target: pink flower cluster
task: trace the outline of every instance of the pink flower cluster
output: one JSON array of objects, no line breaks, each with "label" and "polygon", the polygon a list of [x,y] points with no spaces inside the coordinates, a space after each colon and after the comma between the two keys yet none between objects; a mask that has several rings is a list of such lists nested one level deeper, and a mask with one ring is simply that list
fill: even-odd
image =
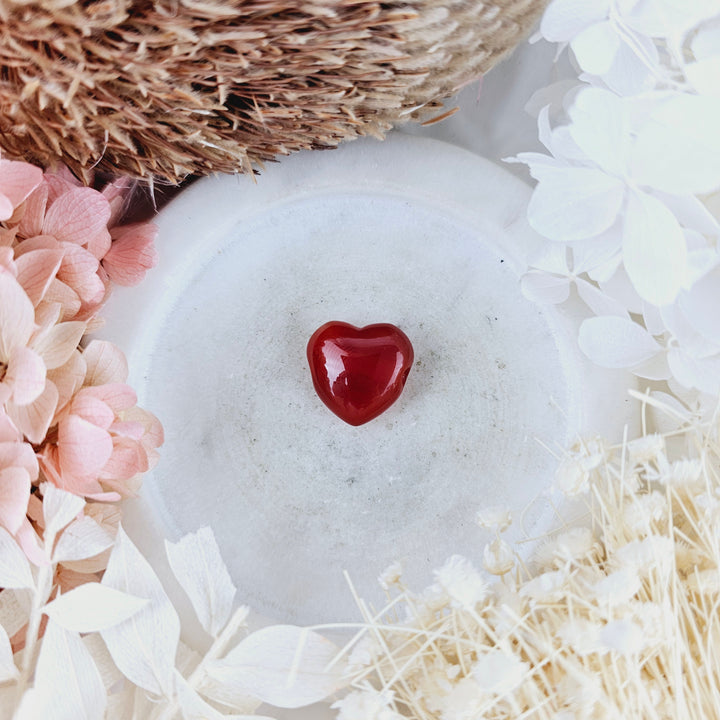
[{"label": "pink flower cluster", "polygon": [[110,343],[94,340],[81,347],[82,337],[95,326],[97,315],[113,284],[135,285],[157,261],[153,243],[156,231],[152,223],[118,224],[129,185],[122,180],[98,190],[80,185],[66,169],[51,174],[24,162],[0,160],[0,525],[13,534],[30,558],[41,562],[37,549],[39,484],[45,481],[95,502],[109,502],[131,494],[137,489],[138,476],[149,468],[162,441],[162,429],[155,417],[137,407],[134,391],[126,385],[127,367],[123,354]]}]

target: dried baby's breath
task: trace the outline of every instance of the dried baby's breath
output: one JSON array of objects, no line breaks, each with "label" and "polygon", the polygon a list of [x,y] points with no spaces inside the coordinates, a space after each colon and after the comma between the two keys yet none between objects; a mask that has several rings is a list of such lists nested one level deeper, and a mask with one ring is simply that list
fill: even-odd
[{"label": "dried baby's breath", "polygon": [[[452,558],[436,575],[434,590],[418,595],[402,589],[385,611],[366,616],[357,643],[373,638],[374,652],[356,656],[349,681],[357,690],[336,704],[342,718],[349,718],[361,692],[366,705],[375,692],[385,712],[419,719],[465,720],[471,718],[593,718],[703,719],[716,716],[720,701],[720,659],[715,651],[720,634],[714,620],[720,587],[720,533],[716,528],[720,489],[720,453],[716,423],[692,421],[670,434],[684,441],[685,457],[673,457],[666,436],[650,434],[614,447],[608,446],[602,461],[585,465],[584,496],[590,520],[589,526],[570,527],[541,543],[528,565],[518,562],[495,584],[462,558]],[[407,608],[405,620],[396,622],[398,602]]]}]

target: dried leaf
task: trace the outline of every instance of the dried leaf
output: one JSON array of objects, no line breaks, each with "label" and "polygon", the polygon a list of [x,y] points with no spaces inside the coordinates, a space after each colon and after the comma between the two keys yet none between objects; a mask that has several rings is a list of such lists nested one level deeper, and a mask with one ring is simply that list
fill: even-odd
[{"label": "dried leaf", "polygon": [[19,674],[14,662],[12,649],[8,635],[2,625],[0,625],[0,685],[6,682],[16,679]]},{"label": "dried leaf", "polygon": [[44,483],[41,487],[43,495],[43,514],[45,525],[45,534],[54,536],[74,519],[83,509],[85,502],[82,498],[55,487],[49,483]]},{"label": "dried leaf", "polygon": [[214,536],[210,528],[205,527],[192,534],[188,534],[176,543],[164,542],[171,569],[180,584],[190,599],[196,614],[205,630],[215,638],[226,624],[230,616],[236,591],[222,558]]},{"label": "dried leaf", "polygon": [[68,632],[53,621],[49,620],[42,642],[35,673],[35,686],[24,698],[20,709],[15,717],[19,720],[103,720],[107,703],[107,695],[100,676],[91,656],[77,633]]},{"label": "dried leaf", "polygon": [[338,650],[333,643],[313,631],[291,625],[278,625],[264,628],[250,635],[229,652],[225,658],[208,664],[207,669],[208,676],[238,692],[253,696],[278,707],[295,708],[319,702],[341,688],[343,669],[340,663],[327,670],[328,666],[335,658]]},{"label": "dried leaf", "polygon": [[181,710],[183,720],[274,720],[268,717],[251,714],[223,714],[204,701],[179,673],[175,674],[177,700]]},{"label": "dried leaf", "polygon": [[67,630],[83,633],[94,632],[107,629],[128,619],[148,604],[149,600],[136,597],[92,581],[79,586],[62,595],[44,607],[44,613]]},{"label": "dried leaf", "polygon": [[34,583],[29,562],[15,540],[5,528],[0,527],[0,588],[25,588],[34,589]]},{"label": "dried leaf", "polygon": [[150,601],[145,607],[123,622],[100,632],[116,664],[126,677],[137,685],[156,695],[172,694],[175,657],[179,641],[180,625],[178,616],[153,570],[120,526],[102,583],[103,585]]},{"label": "dried leaf", "polygon": [[53,553],[53,561],[57,563],[82,560],[97,555],[113,545],[113,538],[96,522],[91,517],[83,516],[66,527],[59,538]]}]

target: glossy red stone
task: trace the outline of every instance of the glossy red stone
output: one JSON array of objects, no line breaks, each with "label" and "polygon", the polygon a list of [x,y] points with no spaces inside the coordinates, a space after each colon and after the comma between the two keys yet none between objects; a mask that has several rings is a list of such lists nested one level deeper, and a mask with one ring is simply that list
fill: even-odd
[{"label": "glossy red stone", "polygon": [[343,322],[328,322],[319,328],[310,338],[307,348],[307,355],[315,390],[322,401],[330,410],[347,423],[355,426],[363,424],[375,418],[389,408],[401,394],[413,363],[414,354],[411,342],[399,328],[390,324],[375,324],[359,328]]}]

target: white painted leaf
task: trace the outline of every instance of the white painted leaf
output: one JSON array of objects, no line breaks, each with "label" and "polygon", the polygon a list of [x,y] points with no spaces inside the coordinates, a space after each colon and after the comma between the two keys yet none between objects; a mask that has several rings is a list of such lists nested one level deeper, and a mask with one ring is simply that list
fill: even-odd
[{"label": "white painted leaf", "polygon": [[620,39],[613,23],[605,21],[589,26],[571,40],[570,45],[579,65],[584,71],[593,75],[602,75],[610,69],[620,48]]},{"label": "white painted leaf", "polygon": [[41,488],[43,495],[43,512],[46,536],[54,536],[74,519],[83,509],[85,502],[83,498],[57,488],[50,483],[44,483]]},{"label": "white painted leaf", "polygon": [[541,22],[540,31],[543,37],[552,42],[568,41],[577,35],[584,29],[592,24],[606,19],[609,11],[609,0],[553,0],[546,9]]},{"label": "white painted leaf", "polygon": [[686,94],[677,94],[658,105],[646,124],[639,129],[632,155],[632,173],[638,184],[649,186],[665,192],[679,195],[707,193],[720,187],[720,133],[717,129],[720,125],[720,98]]},{"label": "white painted leaf", "polygon": [[50,619],[44,634],[36,668],[34,692],[31,703],[24,711],[28,720],[103,720],[107,703],[107,695],[99,674],[89,653],[78,634],[66,631]]},{"label": "white painted leaf", "polygon": [[614,316],[587,318],[581,325],[579,335],[579,347],[594,362],[602,367],[615,368],[626,368],[635,366],[648,360],[660,351],[660,346],[644,328],[629,319]]},{"label": "white painted leaf", "polygon": [[643,192],[631,192],[628,197],[623,232],[623,242],[624,264],[629,277],[638,293],[644,300],[659,306],[670,304],[676,299],[685,279],[687,270],[687,249],[683,233],[675,217],[661,201]]},{"label": "white painted leaf", "polygon": [[29,562],[17,543],[5,528],[0,527],[0,588],[35,588]]},{"label": "white painted leaf", "polygon": [[541,304],[556,304],[561,303],[568,299],[570,290],[570,282],[568,278],[535,270],[531,270],[523,275],[520,282],[521,290],[525,297],[534,302]]},{"label": "white painted leaf", "polygon": [[542,235],[552,240],[566,242],[586,239],[600,234],[613,224],[621,208],[626,188],[624,182],[597,169],[580,167],[555,168],[549,167],[531,167],[533,174],[539,181],[528,206],[528,219],[531,226]]},{"label": "white painted leaf", "polygon": [[179,618],[152,568],[120,527],[102,582],[103,585],[150,601],[144,608],[119,624],[101,631],[102,636],[115,663],[127,678],[137,685],[156,695],[170,695],[173,687],[173,674],[180,629]]},{"label": "white painted leaf", "polygon": [[337,657],[338,649],[333,643],[311,630],[289,625],[278,625],[264,628],[250,635],[242,641],[221,660],[208,664],[207,674],[224,685],[231,686],[235,691],[245,693],[277,707],[295,708],[321,701],[342,687],[343,664],[338,662],[328,671],[327,666]]},{"label": "white painted leaf", "polygon": [[1,624],[0,627],[0,685],[8,681],[16,679],[19,674],[14,662],[11,644],[7,633]]},{"label": "white painted leaf", "polygon": [[126,620],[148,604],[148,599],[139,598],[93,581],[79,586],[62,595],[44,607],[44,613],[67,630],[83,633],[88,633],[103,630]]},{"label": "white painted leaf", "polygon": [[62,533],[53,552],[53,561],[57,563],[82,560],[97,555],[113,545],[113,538],[94,520],[88,516],[84,516],[69,524]]},{"label": "white painted leaf", "polygon": [[219,548],[211,529],[205,526],[193,534],[188,534],[176,543],[165,542],[166,550],[171,569],[191,601],[196,614],[205,630],[215,638],[224,627],[230,616],[236,591],[226,567],[222,559]]}]

